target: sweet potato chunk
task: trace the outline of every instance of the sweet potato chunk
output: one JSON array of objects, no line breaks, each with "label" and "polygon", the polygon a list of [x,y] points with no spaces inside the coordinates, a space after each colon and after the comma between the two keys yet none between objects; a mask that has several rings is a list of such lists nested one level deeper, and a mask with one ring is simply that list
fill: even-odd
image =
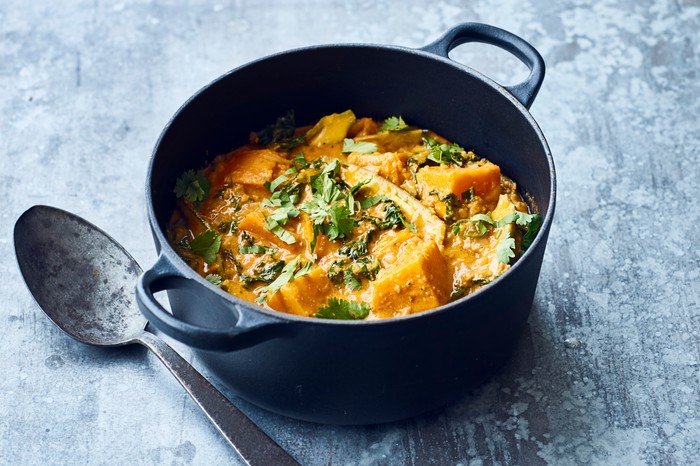
[{"label": "sweet potato chunk", "polygon": [[276,305],[281,307],[282,302],[286,312],[303,316],[310,316],[317,312],[318,308],[326,304],[328,295],[333,292],[334,288],[332,282],[328,278],[325,271],[319,267],[314,267],[311,272],[295,279],[283,285],[268,303],[274,310]]},{"label": "sweet potato chunk", "polygon": [[448,301],[451,288],[451,283],[446,262],[436,244],[432,241],[424,241],[410,250],[404,249],[393,267],[383,270],[378,276],[374,284],[374,294],[371,307],[375,310],[375,315],[382,318],[404,315],[422,311],[442,305]]},{"label": "sweet potato chunk", "polygon": [[488,162],[481,165],[471,165],[462,167],[446,166],[429,166],[421,168],[416,175],[418,183],[421,187],[424,199],[432,191],[437,191],[442,196],[453,194],[462,199],[462,194],[472,188],[477,196],[481,197],[487,205],[496,206],[500,193],[500,168],[495,164]]},{"label": "sweet potato chunk", "polygon": [[263,187],[264,183],[271,181],[290,167],[291,163],[274,151],[266,149],[255,149],[248,147],[227,154],[224,163],[215,165],[215,171],[211,174],[212,188],[222,186],[227,178],[234,183],[252,186]]}]

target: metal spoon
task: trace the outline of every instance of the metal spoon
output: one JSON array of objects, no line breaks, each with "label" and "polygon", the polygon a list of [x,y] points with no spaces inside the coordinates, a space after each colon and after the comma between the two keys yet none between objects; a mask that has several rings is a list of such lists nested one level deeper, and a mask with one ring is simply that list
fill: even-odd
[{"label": "metal spoon", "polygon": [[126,250],[107,234],[80,217],[56,208],[44,206],[34,206],[21,215],[14,227],[14,243],[20,270],[29,289],[36,301],[49,318],[70,336],[83,343],[100,346],[118,346],[137,343],[149,348],[167,367],[247,464],[299,465],[298,463],[228,400],[184,359],[156,335],[145,331],[147,321],[138,310],[134,295],[134,285],[142,270]]}]

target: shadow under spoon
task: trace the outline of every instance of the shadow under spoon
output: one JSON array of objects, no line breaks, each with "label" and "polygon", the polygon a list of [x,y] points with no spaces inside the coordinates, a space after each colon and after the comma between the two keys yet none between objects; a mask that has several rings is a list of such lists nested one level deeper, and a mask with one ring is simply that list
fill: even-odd
[{"label": "shadow under spoon", "polygon": [[45,206],[34,206],[21,215],[14,227],[14,244],[20,270],[33,297],[51,321],[73,338],[87,344],[99,346],[119,346],[137,343],[149,348],[167,367],[247,464],[299,465],[294,459],[238,409],[185,360],[159,337],[145,330],[148,322],[138,309],[134,294],[135,283],[142,270],[125,249],[103,231],[78,216],[56,208]]}]

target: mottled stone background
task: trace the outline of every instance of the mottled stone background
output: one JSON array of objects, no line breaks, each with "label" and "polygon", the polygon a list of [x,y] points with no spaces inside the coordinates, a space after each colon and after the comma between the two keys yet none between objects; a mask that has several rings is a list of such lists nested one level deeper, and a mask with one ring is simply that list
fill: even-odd
[{"label": "mottled stone background", "polygon": [[[143,349],[102,350],[85,347],[64,336],[45,318],[24,287],[15,262],[11,234],[15,219],[32,204],[47,203],[78,213],[110,232],[147,268],[156,258],[145,217],[144,182],[148,157],[163,125],[188,96],[221,73],[255,58],[294,47],[330,42],[369,42],[417,47],[430,42],[455,23],[472,20],[494,24],[524,37],[542,52],[548,67],[544,86],[531,110],[550,143],[558,170],[558,205],[533,312],[515,358],[486,385],[443,410],[403,422],[369,427],[329,427],[300,422],[270,414],[234,397],[235,402],[300,461],[308,465],[377,464],[447,465],[530,464],[700,464],[700,255],[698,251],[700,132],[700,4],[697,0],[653,1],[415,1],[192,1],[188,2],[75,0],[60,2],[1,0],[0,11],[0,275],[0,464],[236,464],[234,453],[161,364]],[[451,56],[508,85],[525,77],[527,69],[507,54],[486,46],[464,45]],[[188,349],[175,346],[191,360]]]}]

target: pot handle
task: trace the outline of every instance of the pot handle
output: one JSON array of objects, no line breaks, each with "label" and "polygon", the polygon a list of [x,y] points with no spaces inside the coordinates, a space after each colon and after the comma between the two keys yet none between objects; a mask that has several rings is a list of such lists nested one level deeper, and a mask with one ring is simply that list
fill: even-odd
[{"label": "pot handle", "polygon": [[142,313],[154,327],[178,341],[195,348],[213,351],[231,351],[252,345],[272,337],[269,332],[259,331],[264,329],[271,330],[275,329],[275,333],[282,334],[277,328],[284,321],[257,313],[244,313],[238,312],[238,319],[234,326],[227,328],[216,328],[197,325],[181,319],[167,311],[155,298],[155,293],[172,289],[180,289],[185,290],[194,286],[202,287],[198,284],[193,284],[194,280],[181,275],[167,258],[162,253],[153,267],[145,272],[140,276],[136,286],[136,301]]},{"label": "pot handle", "polygon": [[450,51],[459,45],[470,42],[478,42],[493,45],[510,52],[523,62],[530,70],[528,77],[521,83],[503,87],[527,108],[529,109],[539,91],[545,75],[545,66],[543,58],[535,48],[519,36],[497,27],[485,24],[468,22],[460,24],[450,29],[442,36],[433,42],[419,49],[431,53],[447,58]]}]

